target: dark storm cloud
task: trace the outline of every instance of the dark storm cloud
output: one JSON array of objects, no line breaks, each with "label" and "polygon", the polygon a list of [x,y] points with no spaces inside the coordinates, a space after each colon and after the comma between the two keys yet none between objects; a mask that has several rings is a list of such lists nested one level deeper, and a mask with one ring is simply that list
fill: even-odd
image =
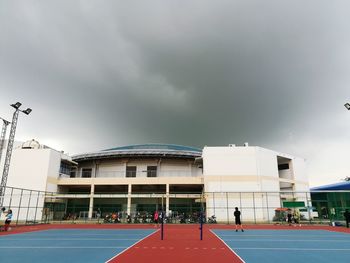
[{"label": "dark storm cloud", "polygon": [[33,138],[59,141],[63,149],[72,152],[86,151],[133,143],[162,142],[198,146],[248,142],[310,158],[326,145],[349,145],[349,118],[342,106],[349,97],[349,57],[350,19],[347,13],[350,5],[344,1],[146,1],[56,1],[0,1],[0,114],[8,116],[12,113],[7,104],[19,100],[35,109],[30,117],[21,117],[21,125],[25,131],[18,129],[18,138]]}]

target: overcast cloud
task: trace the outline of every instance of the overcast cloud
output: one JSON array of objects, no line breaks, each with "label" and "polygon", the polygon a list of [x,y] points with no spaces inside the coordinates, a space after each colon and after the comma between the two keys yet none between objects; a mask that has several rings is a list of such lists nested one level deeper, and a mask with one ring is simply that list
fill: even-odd
[{"label": "overcast cloud", "polygon": [[72,154],[137,143],[171,143],[202,147],[206,145],[212,146],[249,143],[306,158],[311,186],[335,182],[350,175],[350,113],[343,106],[350,98],[350,21],[348,1],[297,1],[268,0],[188,1],[9,1],[0,0],[0,116],[11,120],[12,109],[8,105],[19,100],[34,110],[30,116],[20,116],[16,139],[25,140],[34,138],[45,144]]}]

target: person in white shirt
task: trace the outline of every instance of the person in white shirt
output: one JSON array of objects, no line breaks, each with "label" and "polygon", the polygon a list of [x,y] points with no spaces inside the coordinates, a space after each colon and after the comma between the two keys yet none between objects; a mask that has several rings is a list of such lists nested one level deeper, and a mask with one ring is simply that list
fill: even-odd
[{"label": "person in white shirt", "polygon": [[13,214],[12,215],[12,211],[10,208],[6,213],[5,222],[4,231],[8,231],[9,230],[9,226],[10,226]]}]

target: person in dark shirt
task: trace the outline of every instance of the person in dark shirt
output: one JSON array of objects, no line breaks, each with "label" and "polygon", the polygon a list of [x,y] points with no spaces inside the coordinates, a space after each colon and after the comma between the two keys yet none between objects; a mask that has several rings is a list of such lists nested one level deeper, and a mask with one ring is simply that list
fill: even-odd
[{"label": "person in dark shirt", "polygon": [[344,213],[344,217],[346,222],[346,227],[349,228],[350,214],[349,209],[346,209]]},{"label": "person in dark shirt", "polygon": [[290,227],[292,224],[292,214],[291,209],[288,209],[287,219],[287,223],[289,224]]},{"label": "person in dark shirt", "polygon": [[235,207],[234,217],[235,217],[236,232],[238,232],[238,225],[240,225],[241,231],[244,232],[241,221],[241,213],[238,209],[238,207]]}]

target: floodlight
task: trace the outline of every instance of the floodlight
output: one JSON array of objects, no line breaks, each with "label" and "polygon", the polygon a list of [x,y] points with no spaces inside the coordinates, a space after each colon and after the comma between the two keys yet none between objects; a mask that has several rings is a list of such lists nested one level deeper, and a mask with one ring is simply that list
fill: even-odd
[{"label": "floodlight", "polygon": [[350,103],[347,103],[343,105],[345,106],[347,110],[350,110]]},{"label": "floodlight", "polygon": [[16,109],[19,109],[22,104],[19,102],[17,102],[14,104],[9,105]]},{"label": "floodlight", "polygon": [[32,109],[28,108],[25,110],[21,112],[26,113],[24,114],[29,115],[31,113]]}]

